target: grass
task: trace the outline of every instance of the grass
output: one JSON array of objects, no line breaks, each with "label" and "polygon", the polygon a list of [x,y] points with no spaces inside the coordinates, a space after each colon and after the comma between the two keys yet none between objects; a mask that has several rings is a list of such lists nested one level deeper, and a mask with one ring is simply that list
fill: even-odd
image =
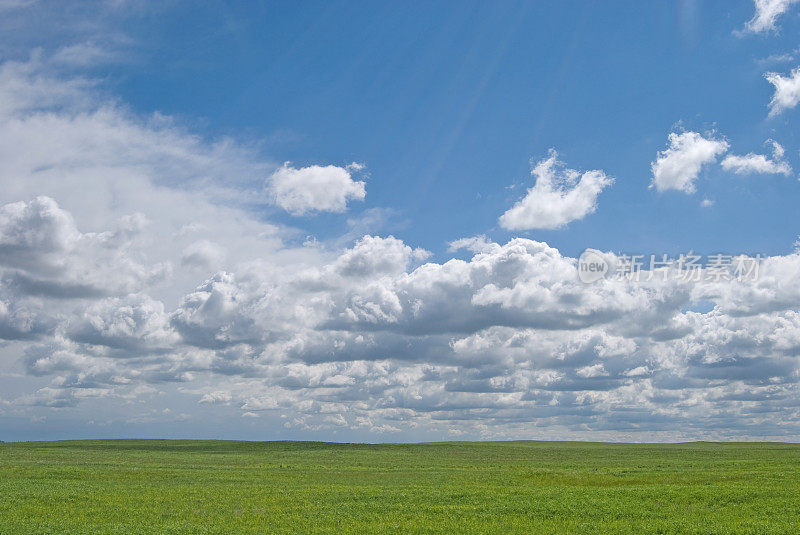
[{"label": "grass", "polygon": [[530,442],[369,445],[281,442],[116,440],[0,444],[0,534],[50,533],[273,533],[277,532],[398,533],[472,532],[511,533],[800,533],[800,446],[773,443],[729,444],[701,443],[666,445]]}]

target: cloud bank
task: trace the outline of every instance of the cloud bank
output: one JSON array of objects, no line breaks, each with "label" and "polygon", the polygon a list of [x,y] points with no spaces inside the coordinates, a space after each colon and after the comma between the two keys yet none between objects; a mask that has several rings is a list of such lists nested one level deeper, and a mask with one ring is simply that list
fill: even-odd
[{"label": "cloud bank", "polygon": [[[108,277],[94,286],[103,292],[43,294],[35,287],[4,284],[0,336],[21,348],[23,373],[46,383],[29,393],[8,400],[7,414],[79,409],[87,404],[147,400],[176,384],[199,410],[278,419],[285,428],[303,431],[357,430],[382,436],[404,431],[448,434],[453,428],[480,437],[504,437],[532,429],[551,429],[568,436],[611,430],[641,437],[713,436],[717,433],[796,434],[800,412],[785,405],[798,394],[800,344],[800,257],[797,253],[764,259],[759,280],[678,280],[657,274],[642,281],[607,279],[588,285],[578,281],[576,261],[544,243],[520,238],[501,244],[477,238],[456,245],[475,247],[470,259],[426,263],[427,253],[392,237],[366,236],[335,255],[276,266],[266,257],[240,262],[234,270],[215,272],[172,304],[141,268],[138,279],[119,267],[131,264],[145,249],[144,242],[105,240],[105,248],[117,261],[118,280]],[[3,260],[3,281],[11,274],[35,277],[42,269],[28,262],[87,239],[68,213],[49,197],[2,206],[1,242],[25,252],[20,261]],[[713,308],[705,313],[691,311],[697,302],[713,302]],[[58,275],[65,267],[46,265]],[[89,236],[113,236],[111,230]]]}]

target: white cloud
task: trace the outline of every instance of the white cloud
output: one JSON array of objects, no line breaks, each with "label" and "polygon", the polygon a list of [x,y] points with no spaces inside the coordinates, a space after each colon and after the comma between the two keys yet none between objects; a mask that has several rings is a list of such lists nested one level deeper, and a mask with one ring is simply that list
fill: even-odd
[{"label": "white cloud", "polygon": [[275,204],[293,215],[303,215],[314,211],[343,213],[347,208],[347,203],[352,200],[363,201],[366,194],[364,181],[353,181],[350,170],[357,170],[361,168],[352,166],[344,168],[331,165],[325,166],[314,165],[302,168],[293,168],[287,163],[275,171],[268,180],[268,190]]},{"label": "white cloud", "polygon": [[47,197],[38,197],[29,203],[18,202],[5,205],[0,208],[0,263],[14,267],[48,271],[52,269],[57,269],[64,253],[74,246],[81,237],[70,214],[60,209],[54,200]]},{"label": "white cloud", "polygon": [[774,94],[769,104],[769,116],[772,117],[777,115],[788,109],[794,108],[800,101],[800,68],[794,68],[788,76],[783,76],[774,72],[769,72],[764,75],[768,82],[774,86],[775,90]]},{"label": "white cloud", "polygon": [[709,208],[715,205],[715,201],[708,199],[703,199],[700,204],[702,208]]},{"label": "white cloud", "polygon": [[8,10],[31,6],[38,0],[0,0],[0,10]]},{"label": "white cloud", "polygon": [[448,252],[455,252],[459,250],[464,249],[474,253],[487,252],[494,248],[496,245],[483,235],[459,239],[453,241],[448,244]]},{"label": "white cloud", "polygon": [[182,265],[203,268],[219,268],[219,264],[225,259],[225,250],[220,245],[208,240],[200,240],[191,244],[184,249],[182,254],[181,261]]},{"label": "white cloud", "polygon": [[798,3],[800,0],[754,0],[755,13],[752,19],[745,24],[745,31],[753,33],[760,33],[764,32],[775,31],[777,19],[794,5]]},{"label": "white cloud", "polygon": [[576,374],[581,377],[588,378],[594,377],[609,376],[602,363],[598,363],[593,365],[580,368],[576,370]]},{"label": "white cloud", "polygon": [[563,163],[558,160],[557,152],[552,148],[546,158],[537,163],[531,173],[535,178],[535,185],[528,190],[526,195],[500,217],[499,222],[502,227],[509,230],[550,229],[560,228],[572,221],[581,219],[595,211],[597,207],[597,199],[602,190],[614,183],[614,179],[599,170],[586,171],[582,175],[576,170],[565,168]]},{"label": "white cloud", "polygon": [[71,215],[62,209],[50,197],[38,197],[31,201],[11,203],[0,207],[0,266],[6,267],[4,284],[22,294],[41,295],[56,297],[84,297],[128,293],[145,284],[154,282],[168,274],[171,268],[168,263],[145,265],[135,256],[127,254],[131,240],[135,238],[144,222],[138,217],[121,218],[116,230],[98,233],[80,233]]},{"label": "white cloud", "polygon": [[762,66],[774,64],[788,63],[795,62],[800,52],[800,48],[796,48],[788,52],[775,53],[761,59],[757,60],[757,64]]},{"label": "white cloud", "polygon": [[52,60],[54,63],[61,64],[72,67],[93,66],[103,63],[111,62],[116,58],[115,54],[106,47],[99,46],[92,43],[80,43],[68,46],[60,49],[54,54]]},{"label": "white cloud", "polygon": [[707,138],[696,132],[688,132],[678,133],[674,132],[669,135],[667,149],[659,152],[655,161],[651,163],[652,179],[651,186],[660,192],[668,190],[677,190],[692,194],[696,189],[695,182],[703,166],[716,161],[718,156],[728,151],[729,145],[727,141]]},{"label": "white cloud", "polygon": [[171,321],[172,325],[182,336],[185,342],[198,347],[217,349],[229,347],[244,343],[258,344],[269,333],[256,325],[252,315],[253,299],[237,281],[232,273],[220,272],[199,286],[192,292],[184,296],[177,310],[172,314]]},{"label": "white cloud", "polygon": [[56,323],[55,319],[45,314],[37,304],[17,298],[11,302],[0,300],[0,340],[14,340],[35,339],[52,331]]},{"label": "white cloud", "polygon": [[136,351],[139,355],[173,346],[178,338],[169,326],[169,320],[162,303],[144,295],[131,294],[122,298],[108,298],[90,305],[77,317],[73,319],[65,326],[66,336],[76,342],[129,351]]},{"label": "white cloud", "polygon": [[200,398],[199,403],[216,404],[226,404],[230,402],[233,396],[228,392],[224,391],[214,391],[208,393],[204,395]]},{"label": "white cloud", "polygon": [[781,144],[774,140],[769,139],[764,143],[772,147],[773,158],[776,160],[782,160],[785,155],[785,149]]},{"label": "white cloud", "polygon": [[744,156],[728,154],[721,162],[723,169],[739,174],[782,174],[788,176],[792,174],[792,168],[783,158],[785,152],[782,146],[774,140],[769,140],[767,143],[771,144],[773,148],[773,159],[769,159],[766,155],[750,153]]},{"label": "white cloud", "polygon": [[348,250],[340,256],[334,264],[334,270],[342,276],[350,277],[376,278],[386,275],[390,275],[404,272],[411,262],[425,260],[431,253],[419,248],[413,249],[392,236],[386,238],[376,237],[367,235],[358,240],[353,248]]}]

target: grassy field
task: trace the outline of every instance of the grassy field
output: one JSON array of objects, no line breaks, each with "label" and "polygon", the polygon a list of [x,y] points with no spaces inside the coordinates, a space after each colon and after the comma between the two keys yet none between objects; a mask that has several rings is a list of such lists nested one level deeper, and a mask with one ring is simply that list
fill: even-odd
[{"label": "grassy field", "polygon": [[405,532],[680,533],[800,533],[800,447],[786,444],[709,444],[654,445],[527,442],[396,445],[357,445],[282,442],[154,441],[132,440],[0,444],[0,533],[143,533]]}]

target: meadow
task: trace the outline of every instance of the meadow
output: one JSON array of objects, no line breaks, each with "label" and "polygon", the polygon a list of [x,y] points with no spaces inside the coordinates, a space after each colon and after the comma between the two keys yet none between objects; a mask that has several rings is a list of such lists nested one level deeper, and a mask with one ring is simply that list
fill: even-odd
[{"label": "meadow", "polygon": [[800,446],[775,443],[698,443],[666,445],[533,442],[448,443],[371,445],[287,442],[114,440],[0,444],[0,534],[50,533],[91,534],[120,533],[454,533],[800,533]]}]

